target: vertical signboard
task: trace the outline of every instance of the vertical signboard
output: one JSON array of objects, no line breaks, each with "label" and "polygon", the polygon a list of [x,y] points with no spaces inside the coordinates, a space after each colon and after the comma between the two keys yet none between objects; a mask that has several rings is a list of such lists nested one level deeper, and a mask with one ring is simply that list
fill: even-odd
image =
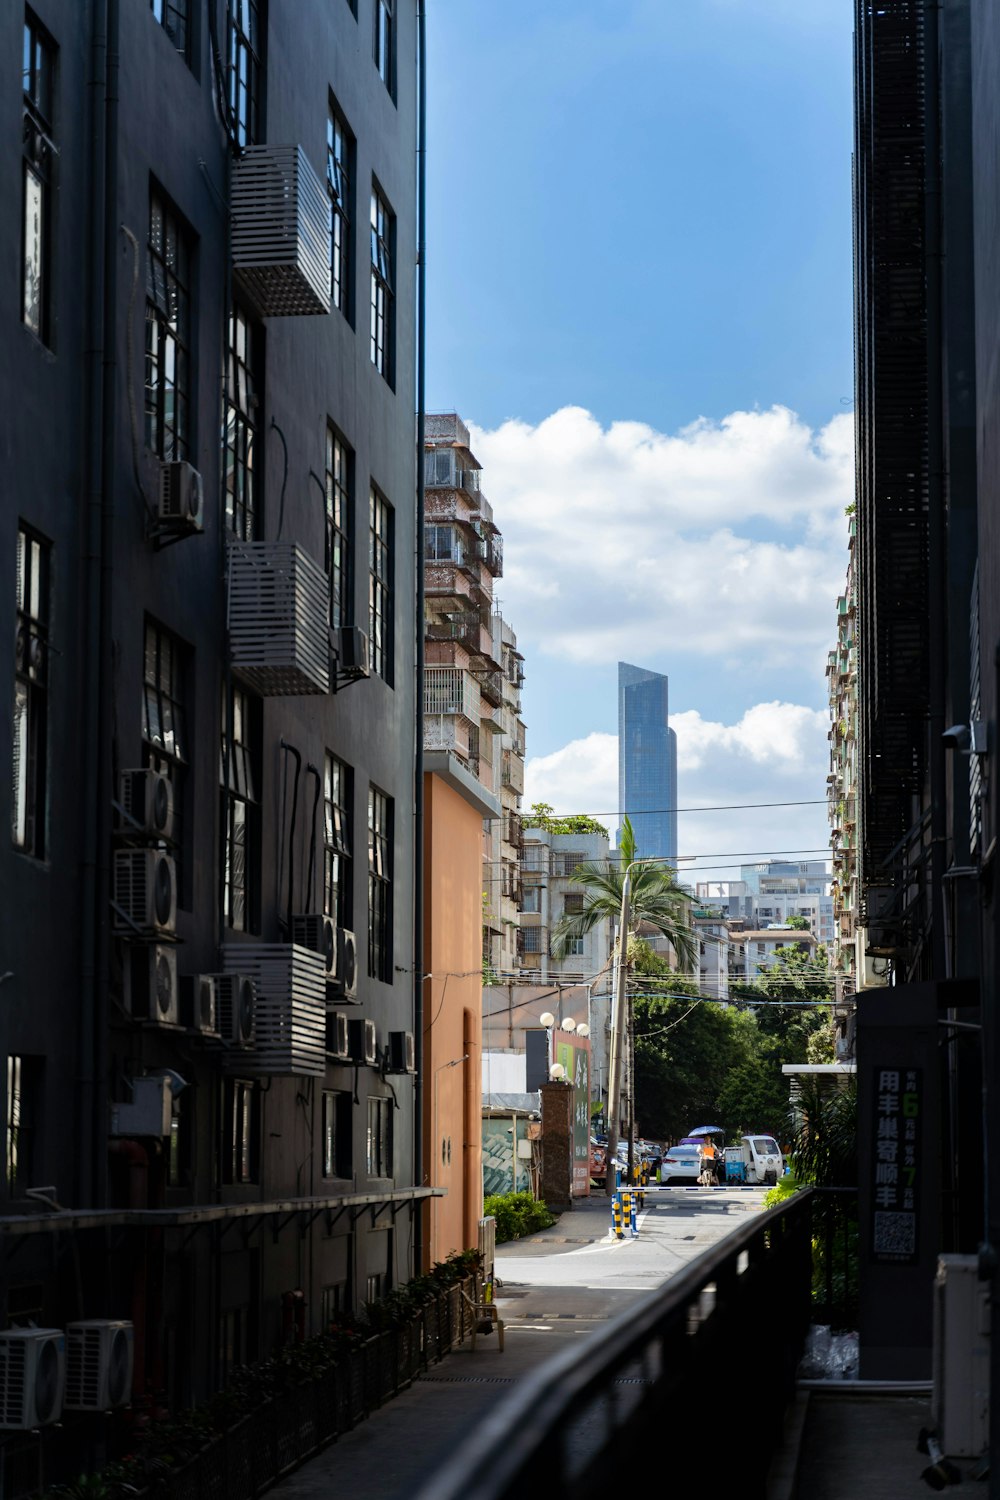
[{"label": "vertical signboard", "polygon": [[874,1118],[871,1140],[870,1185],[872,1212],[871,1253],[874,1261],[911,1264],[918,1259],[918,1226],[920,1179],[920,1130],[923,1069],[877,1066],[871,1095]]},{"label": "vertical signboard", "polygon": [[558,1040],[556,1061],[564,1066],[566,1078],[573,1086],[572,1148],[572,1192],[574,1196],[588,1195],[590,1191],[590,1043],[584,1038],[569,1040]]}]

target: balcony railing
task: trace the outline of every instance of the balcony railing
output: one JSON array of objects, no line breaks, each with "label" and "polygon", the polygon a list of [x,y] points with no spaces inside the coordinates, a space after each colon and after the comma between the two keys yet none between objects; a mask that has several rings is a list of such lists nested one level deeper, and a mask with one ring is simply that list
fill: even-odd
[{"label": "balcony railing", "polygon": [[516,792],[522,793],[524,789],[524,767],[523,762],[506,750],[503,754],[502,773],[502,782],[503,786],[509,787]]},{"label": "balcony railing", "polygon": [[723,1377],[731,1389],[765,1391],[774,1414],[755,1442],[727,1441],[712,1449],[711,1493],[756,1496],[764,1494],[769,1465],[782,1437],[782,1413],[794,1395],[794,1374],[809,1325],[813,1191],[805,1190],[779,1206],[757,1216],[583,1342],[550,1359],[497,1402],[488,1421],[479,1425],[415,1495],[415,1500],[514,1500],[525,1494],[544,1494],[548,1500],[598,1500],[620,1487],[622,1455],[648,1444],[651,1427],[669,1412],[671,1428],[694,1434],[703,1428],[705,1391],[716,1388]]},{"label": "balcony railing", "polygon": [[494,707],[501,707],[503,703],[503,681],[501,671],[494,669],[477,669],[474,675],[478,684],[483,697]]},{"label": "balcony railing", "polygon": [[424,669],[424,715],[461,715],[473,722],[478,721],[480,714],[480,688],[471,672],[459,668],[444,666],[429,666]]}]

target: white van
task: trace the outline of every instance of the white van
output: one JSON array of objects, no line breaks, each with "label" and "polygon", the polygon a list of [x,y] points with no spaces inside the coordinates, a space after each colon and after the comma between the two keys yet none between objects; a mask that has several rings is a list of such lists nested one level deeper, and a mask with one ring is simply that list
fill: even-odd
[{"label": "white van", "polygon": [[771,1136],[759,1135],[745,1135],[740,1139],[747,1183],[776,1184],[782,1177],[784,1170],[784,1164],[779,1145]]}]

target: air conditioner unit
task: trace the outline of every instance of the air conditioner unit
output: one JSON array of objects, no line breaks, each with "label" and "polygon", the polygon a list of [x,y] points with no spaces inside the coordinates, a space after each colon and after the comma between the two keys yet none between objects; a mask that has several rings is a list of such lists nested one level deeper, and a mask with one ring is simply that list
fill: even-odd
[{"label": "air conditioner unit", "polygon": [[415,1058],[414,1037],[412,1032],[398,1031],[390,1031],[388,1035],[388,1043],[386,1072],[398,1074],[415,1072]]},{"label": "air conditioner unit", "polygon": [[931,1417],[944,1453],[952,1457],[978,1457],[986,1450],[989,1433],[989,1334],[989,1283],[979,1279],[977,1256],[948,1254],[939,1256],[934,1288],[933,1395]]},{"label": "air conditioner unit", "polygon": [[332,919],[322,914],[292,916],[292,942],[319,954],[323,957],[325,974],[328,981],[336,980],[338,951],[337,938],[337,930]]},{"label": "air conditioner unit", "polygon": [[160,934],[172,933],[176,925],[176,871],[173,859],[158,849],[125,849],[115,851],[113,876],[114,930],[119,936],[137,938],[154,938]]},{"label": "air conditioner unit", "polygon": [[353,679],[369,678],[370,674],[370,644],[368,635],[358,627],[342,627],[337,632],[336,645],[338,674]]},{"label": "air conditioner unit", "polygon": [[0,1430],[29,1430],[56,1422],[61,1415],[65,1381],[65,1338],[61,1329],[15,1328],[0,1333]]},{"label": "air conditioner unit", "polygon": [[126,952],[124,970],[126,1007],[135,1019],[171,1026],[179,1025],[179,997],[175,949],[169,945],[134,946]]},{"label": "air conditioner unit", "polygon": [[174,820],[173,789],[169,778],[161,773],[150,769],[135,769],[122,772],[120,780],[120,803],[125,815],[121,832],[154,839],[169,839],[173,836]]},{"label": "air conditioner unit", "polygon": [[328,1057],[344,1060],[350,1057],[348,1018],[346,1012],[328,1012],[326,1016],[326,1050]]},{"label": "air conditioner unit", "polygon": [[157,1075],[136,1078],[131,1082],[132,1100],[111,1104],[110,1135],[115,1136],[162,1139],[170,1136],[172,1127],[172,1094],[169,1077]]},{"label": "air conditioner unit", "polygon": [[219,1031],[218,1016],[217,977],[212,975],[191,975],[180,978],[180,1018],[183,1025],[198,1034],[216,1037]]},{"label": "air conditioner unit", "polygon": [[234,1047],[249,1047],[253,1045],[255,1034],[256,988],[253,980],[245,975],[229,974],[214,975],[216,982],[218,1031],[223,1041]]},{"label": "air conditioner unit", "polygon": [[358,1018],[349,1020],[349,1054],[352,1061],[369,1065],[375,1065],[377,1061],[377,1053],[376,1030],[374,1021]]},{"label": "air conditioner unit", "polygon": [[331,978],[331,984],[338,994],[349,1000],[356,999],[358,986],[357,943],[355,933],[349,929],[336,928],[337,953],[336,972]]},{"label": "air conditioner unit", "polygon": [[66,1378],[64,1407],[70,1410],[105,1411],[129,1404],[132,1390],[134,1343],[133,1323],[127,1321],[93,1319],[68,1323],[66,1331]]},{"label": "air conditioner unit", "polygon": [[185,461],[165,461],[160,464],[159,521],[161,526],[182,534],[197,534],[204,530],[204,498],[201,474]]}]

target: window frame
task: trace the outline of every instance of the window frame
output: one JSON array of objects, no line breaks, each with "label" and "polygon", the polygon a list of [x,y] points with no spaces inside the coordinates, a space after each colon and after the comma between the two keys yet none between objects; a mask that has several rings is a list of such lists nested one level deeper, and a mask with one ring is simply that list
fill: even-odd
[{"label": "window frame", "polygon": [[[49,760],[48,756],[52,543],[19,520],[16,539],[14,700],[12,714],[11,838],[14,848],[27,856],[44,861],[48,850]],[[24,751],[24,790],[18,780],[22,756],[16,752],[20,741]]]},{"label": "window frame", "polygon": [[354,772],[349,764],[327,750],[324,757],[324,858],[323,881],[324,914],[332,918],[338,927],[353,930],[353,806]]},{"label": "window frame", "polygon": [[154,19],[162,28],[177,52],[186,63],[190,63],[191,47],[191,25],[192,21],[190,0],[149,0],[150,9]]},{"label": "window frame", "polygon": [[369,608],[370,664],[372,672],[382,678],[390,688],[394,685],[394,561],[395,555],[394,508],[373,482],[369,492]]},{"label": "window frame", "polygon": [[147,253],[144,422],[146,447],[164,461],[186,460],[192,447],[192,302],[194,239],[189,227],[157,184],[151,179],[149,190],[149,219],[147,229]]},{"label": "window frame", "polygon": [[348,1180],[352,1178],[352,1127],[353,1096],[349,1090],[324,1089],[321,1098],[321,1174],[324,1180]]},{"label": "window frame", "polygon": [[[220,749],[220,781],[222,812],[220,877],[222,882],[224,920],[228,930],[253,933],[259,931],[260,889],[260,712],[259,703],[243,687],[233,686],[233,732],[229,763],[229,786],[225,782],[226,755],[228,732],[228,705],[226,689],[223,683]],[[242,879],[238,881],[237,854],[242,842]],[[237,837],[242,829],[242,841]]]},{"label": "window frame", "polygon": [[185,909],[189,876],[188,865],[192,855],[186,840],[186,798],[190,769],[188,707],[191,680],[190,647],[156,618],[146,614],[143,628],[141,735],[143,767],[154,770],[167,777],[173,788],[173,843],[181,852],[177,860],[178,904]]},{"label": "window frame", "polygon": [[348,628],[354,625],[354,571],[353,538],[355,530],[355,458],[353,449],[333,423],[327,422],[326,461],[324,485],[325,509],[325,566],[330,585],[329,616],[331,628]]},{"label": "window frame", "polygon": [[261,1096],[257,1081],[235,1077],[221,1079],[221,1106],[220,1175],[222,1184],[228,1186],[258,1185],[260,1181]]},{"label": "window frame", "polygon": [[394,307],[396,217],[377,180],[372,178],[369,227],[370,239],[370,361],[390,387],[394,387]]},{"label": "window frame", "polygon": [[371,782],[369,784],[368,807],[368,977],[392,984],[393,974],[393,904],[394,800]]},{"label": "window frame", "polygon": [[390,1096],[369,1095],[368,1100],[366,1142],[366,1175],[370,1178],[392,1179],[394,1174],[394,1155],[393,1102]]},{"label": "window frame", "polygon": [[374,0],[373,13],[374,32],[373,39],[373,57],[376,69],[394,103],[396,91],[395,68],[396,45],[394,0]]},{"label": "window frame", "polygon": [[266,34],[266,0],[226,0],[226,104],[229,121],[229,133],[235,145],[242,150],[263,141],[264,89],[264,38]]},{"label": "window frame", "polygon": [[353,328],[354,322],[354,257],[352,253],[352,237],[355,215],[356,139],[335,99],[330,95],[327,126],[327,163],[326,174],[327,190],[330,201],[330,276],[331,306],[339,309]]},{"label": "window frame", "polygon": [[[55,165],[59,153],[53,137],[58,49],[52,37],[30,9],[25,8],[22,35],[22,99],[21,276],[21,322],[45,347],[51,347],[52,317],[53,206],[55,195]],[[29,233],[32,221],[29,196],[29,179],[36,184],[34,233]],[[35,267],[35,280],[29,294],[29,263]]]},{"label": "window frame", "polygon": [[260,443],[263,408],[264,335],[261,327],[235,298],[228,319],[224,395],[223,445],[224,457],[224,519],[227,530],[241,541],[254,541],[262,534],[263,521],[262,472],[263,454],[258,464],[257,453]]}]

